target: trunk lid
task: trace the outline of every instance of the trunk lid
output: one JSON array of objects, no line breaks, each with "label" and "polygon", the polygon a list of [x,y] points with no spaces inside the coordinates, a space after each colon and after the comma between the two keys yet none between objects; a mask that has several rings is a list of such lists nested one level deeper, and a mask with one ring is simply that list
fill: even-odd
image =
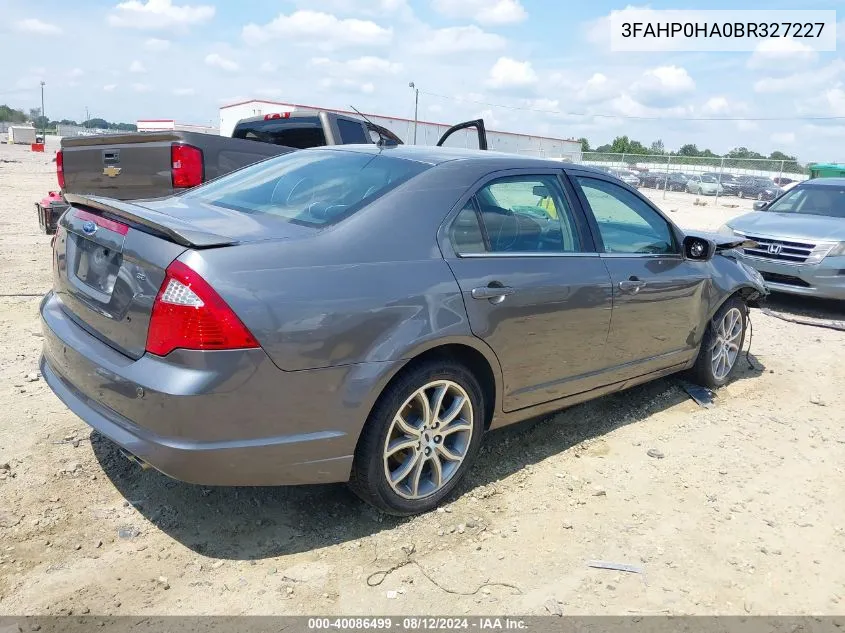
[{"label": "trunk lid", "polygon": [[62,217],[54,246],[54,291],[60,300],[64,310],[76,323],[107,344],[134,360],[144,355],[154,301],[164,280],[167,267],[187,249],[221,248],[261,239],[285,239],[312,234],[314,230],[282,222],[260,221],[241,213],[209,205],[181,202],[176,198],[143,205],[89,196],[67,195],[71,207]]}]

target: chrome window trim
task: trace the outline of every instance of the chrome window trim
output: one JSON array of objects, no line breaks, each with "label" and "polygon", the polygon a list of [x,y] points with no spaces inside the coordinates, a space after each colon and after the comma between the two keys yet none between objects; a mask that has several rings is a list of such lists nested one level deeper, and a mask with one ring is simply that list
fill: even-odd
[{"label": "chrome window trim", "polygon": [[552,257],[556,258],[565,257],[598,257],[601,255],[596,252],[487,252],[483,253],[473,253],[457,254],[457,258],[512,258],[529,257],[533,258],[544,257]]}]

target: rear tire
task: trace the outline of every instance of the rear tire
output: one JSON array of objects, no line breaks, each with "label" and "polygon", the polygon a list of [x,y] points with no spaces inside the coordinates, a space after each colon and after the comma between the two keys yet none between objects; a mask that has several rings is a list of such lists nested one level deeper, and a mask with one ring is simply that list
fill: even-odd
[{"label": "rear tire", "polygon": [[717,312],[708,324],[703,337],[696,362],[691,371],[693,380],[700,385],[710,388],[717,388],[725,385],[735,370],[743,345],[748,321],[748,309],[746,303],[734,295]]},{"label": "rear tire", "polygon": [[741,190],[739,190],[737,194],[740,199],[743,199],[744,197],[744,192]]},{"label": "rear tire", "polygon": [[398,378],[382,393],[366,423],[355,452],[349,486],[358,497],[386,513],[397,516],[407,516],[432,510],[452,492],[468,470],[478,451],[485,424],[486,404],[478,379],[465,367],[454,360],[431,360],[412,368]]}]

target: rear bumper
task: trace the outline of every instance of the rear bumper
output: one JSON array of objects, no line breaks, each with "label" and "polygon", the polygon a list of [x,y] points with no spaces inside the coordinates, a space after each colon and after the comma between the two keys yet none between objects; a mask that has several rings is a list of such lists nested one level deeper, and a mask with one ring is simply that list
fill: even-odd
[{"label": "rear bumper", "polygon": [[845,257],[828,257],[818,264],[808,265],[787,264],[775,261],[741,255],[742,261],[759,271],[764,277],[767,286],[770,291],[820,298],[845,300]]},{"label": "rear bumper", "polygon": [[128,452],[172,478],[191,483],[210,485],[285,485],[339,482],[348,481],[355,445],[372,402],[355,397],[343,388],[351,382],[356,393],[368,393],[365,376],[380,376],[386,368],[380,362],[377,368],[357,366],[293,372],[280,371],[260,349],[219,352],[176,351],[164,358],[148,355],[134,361],[99,341],[65,315],[57,298],[50,292],[40,305],[45,344],[40,362],[43,377],[55,394],[80,418]]}]

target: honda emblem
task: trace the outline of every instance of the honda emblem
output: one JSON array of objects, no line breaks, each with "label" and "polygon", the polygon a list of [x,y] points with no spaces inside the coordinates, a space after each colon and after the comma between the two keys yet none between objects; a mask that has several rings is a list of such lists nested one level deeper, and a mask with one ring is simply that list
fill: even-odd
[{"label": "honda emblem", "polygon": [[768,245],[768,253],[772,255],[779,255],[783,248],[781,244],[773,243]]}]

